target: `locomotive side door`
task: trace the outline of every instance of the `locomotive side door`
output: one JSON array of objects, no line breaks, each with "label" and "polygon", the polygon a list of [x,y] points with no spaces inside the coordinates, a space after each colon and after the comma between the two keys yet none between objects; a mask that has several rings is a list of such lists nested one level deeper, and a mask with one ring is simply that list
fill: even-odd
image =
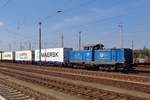
[{"label": "locomotive side door", "polygon": [[112,56],[112,62],[117,62],[117,50],[111,50]]}]

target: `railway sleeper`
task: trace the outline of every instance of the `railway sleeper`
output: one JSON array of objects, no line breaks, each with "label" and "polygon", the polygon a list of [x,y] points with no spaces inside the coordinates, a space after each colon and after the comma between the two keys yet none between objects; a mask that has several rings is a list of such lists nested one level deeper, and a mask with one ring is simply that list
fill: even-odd
[{"label": "railway sleeper", "polygon": [[15,98],[24,96],[24,94],[20,93],[19,94],[15,94],[14,95],[12,94],[8,94],[10,95],[6,97],[9,98]]},{"label": "railway sleeper", "polygon": [[[19,94],[15,96],[13,95],[13,98],[18,98],[19,100],[23,100],[23,99],[19,99],[19,98],[23,98],[28,96],[28,98],[32,100],[33,99],[34,100],[34,97],[38,97],[38,100],[39,98],[44,98],[46,96],[40,95],[40,93],[36,92],[35,91],[31,93],[31,90],[30,90],[26,88],[26,89],[21,88],[23,92],[24,91],[25,93],[29,93],[33,95],[31,96],[28,95],[26,96],[25,94],[23,95],[23,94]],[[9,94],[9,92],[8,93],[6,93],[6,97]],[[14,84],[11,84],[11,85],[14,85],[16,87]],[[28,92],[26,90],[28,90]],[[9,97],[11,97],[11,95]],[[6,84],[9,85],[9,84]],[[27,100],[27,99],[24,99]],[[21,95],[19,96],[19,95]],[[35,96],[33,97],[33,96]],[[25,88],[25,87],[24,87]],[[26,92],[25,91],[26,91]],[[40,95],[40,96],[39,96]],[[4,96],[5,97],[5,96]],[[37,99],[36,100],[37,100]],[[41,100],[41,99],[40,99]],[[42,100],[43,100],[43,99]]]},{"label": "railway sleeper", "polygon": [[[31,97],[29,96],[21,96],[19,97],[12,97],[16,100],[24,100],[31,99]],[[33,99],[33,98],[32,97],[32,99]]]}]

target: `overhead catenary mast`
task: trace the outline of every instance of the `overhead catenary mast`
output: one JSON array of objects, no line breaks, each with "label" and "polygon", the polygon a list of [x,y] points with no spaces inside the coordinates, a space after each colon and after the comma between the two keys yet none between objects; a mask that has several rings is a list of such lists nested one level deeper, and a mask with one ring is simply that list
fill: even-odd
[{"label": "overhead catenary mast", "polygon": [[39,22],[39,60],[41,66],[41,26],[42,22]]},{"label": "overhead catenary mast", "polygon": [[79,33],[79,50],[81,50],[81,30]]},{"label": "overhead catenary mast", "polygon": [[22,42],[20,40],[20,49],[22,52],[23,49]]},{"label": "overhead catenary mast", "polygon": [[63,49],[64,45],[64,35],[62,33],[61,38],[61,46]]},{"label": "overhead catenary mast", "polygon": [[[134,58],[134,41],[132,39],[132,57]],[[133,61],[134,64],[134,59]]]},{"label": "overhead catenary mast", "polygon": [[123,41],[124,43],[123,36],[123,24],[121,22],[118,26],[120,29],[120,48],[123,48],[124,47],[123,43],[124,45]]},{"label": "overhead catenary mast", "polygon": [[134,41],[132,39],[132,50],[134,50]]},{"label": "overhead catenary mast", "polygon": [[13,50],[12,49],[11,43],[9,43],[9,51]]},{"label": "overhead catenary mast", "polygon": [[29,49],[30,51],[32,49],[31,42],[32,41],[28,41]]}]

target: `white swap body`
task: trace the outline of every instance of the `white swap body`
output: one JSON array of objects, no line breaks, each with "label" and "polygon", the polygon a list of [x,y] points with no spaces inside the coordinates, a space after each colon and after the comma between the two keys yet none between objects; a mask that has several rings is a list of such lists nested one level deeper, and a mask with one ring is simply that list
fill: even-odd
[{"label": "white swap body", "polygon": [[[69,51],[72,51],[72,48],[50,48],[46,49],[42,49],[41,52],[41,61],[46,62],[64,62],[68,60],[68,55],[69,57],[68,53],[69,55]],[[35,50],[35,61],[39,61],[39,50]]]}]

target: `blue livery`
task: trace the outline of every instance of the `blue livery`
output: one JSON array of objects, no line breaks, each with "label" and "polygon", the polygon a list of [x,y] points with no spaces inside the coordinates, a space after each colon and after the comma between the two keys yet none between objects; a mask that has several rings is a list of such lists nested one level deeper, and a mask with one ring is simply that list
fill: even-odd
[{"label": "blue livery", "polygon": [[89,62],[93,61],[93,51],[91,50],[83,50],[81,51],[70,51],[69,54],[69,61],[72,62]]},{"label": "blue livery", "polygon": [[125,70],[129,70],[131,67],[133,58],[132,55],[132,50],[130,49],[104,49],[100,50],[88,50],[74,51],[70,51],[69,54],[69,61],[75,65],[76,64],[82,63],[82,67],[84,63],[85,66],[92,65],[91,67],[93,67],[93,66],[99,69],[114,69],[123,70],[121,69]]},{"label": "blue livery", "polygon": [[94,60],[95,62],[110,63],[132,63],[132,58],[133,60],[132,55],[132,50],[130,49],[106,49],[102,50],[95,50],[94,53],[95,57],[94,55]]}]

